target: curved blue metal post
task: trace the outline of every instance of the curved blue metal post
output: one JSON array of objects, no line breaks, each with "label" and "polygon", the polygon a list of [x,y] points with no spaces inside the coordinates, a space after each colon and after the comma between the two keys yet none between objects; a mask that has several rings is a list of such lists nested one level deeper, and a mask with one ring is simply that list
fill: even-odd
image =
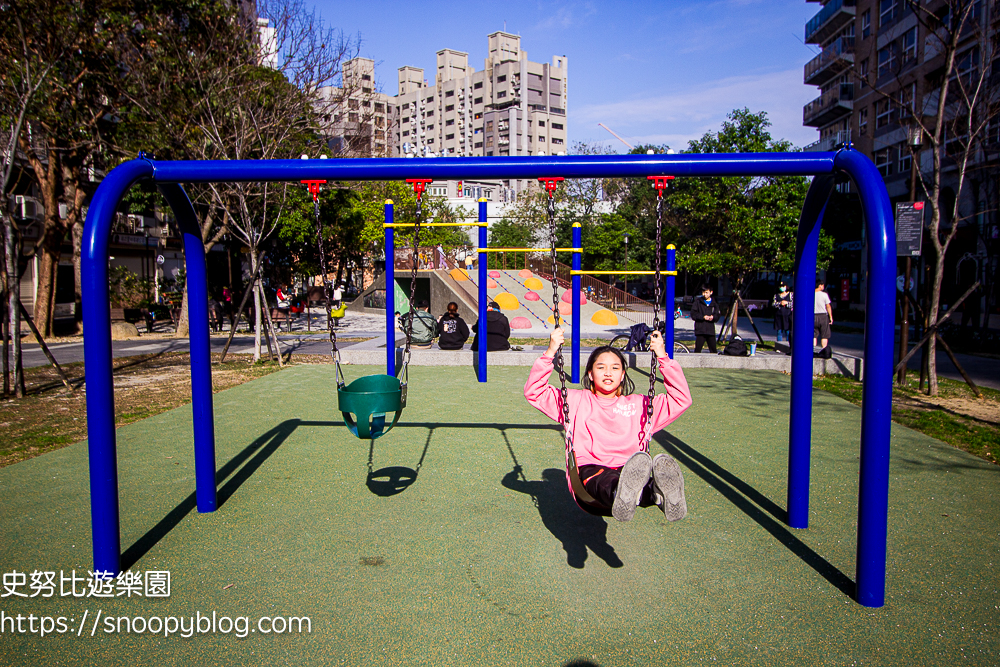
[{"label": "curved blue metal post", "polygon": [[[571,292],[572,302],[572,338],[571,351],[572,355],[571,372],[571,382],[580,383],[581,328],[581,308],[580,304],[581,290],[581,275],[573,275]],[[582,228],[581,223],[577,222],[572,225],[572,234],[573,248],[582,248]],[[572,264],[573,270],[582,270],[582,252],[573,252]]]},{"label": "curved blue metal post", "polygon": [[795,307],[793,311],[792,344],[792,357],[787,498],[788,524],[794,528],[808,528],[810,472],[811,426],[813,359],[813,296],[819,235],[824,212],[834,185],[834,178],[831,174],[815,177],[807,193],[799,223],[794,272]]},{"label": "curved blue metal post", "polygon": [[884,183],[874,164],[861,153],[844,149],[836,154],[835,166],[851,176],[858,190],[865,220],[868,246],[868,272],[866,308],[858,528],[856,575],[856,600],[865,607],[884,606],[886,565],[893,364],[896,262],[896,244],[893,212]]},{"label": "curved blue metal post", "polygon": [[676,248],[672,243],[666,246],[666,270],[669,274],[666,276],[664,296],[665,322],[665,345],[669,358],[674,359],[675,330],[674,309],[675,298]]},{"label": "curved blue metal post", "polygon": [[[488,278],[487,265],[487,253],[477,253],[478,278],[479,282],[478,289],[478,330],[480,334],[480,343],[477,355],[478,378],[481,383],[487,382],[487,347],[486,343],[487,321],[487,306],[488,302],[487,283]],[[478,229],[478,243],[479,249],[485,249],[488,243],[487,234],[487,227],[483,224]],[[484,198],[479,200],[478,220],[481,224],[487,222],[487,202]]]},{"label": "curved blue metal post", "polygon": [[173,211],[183,236],[186,272],[194,439],[197,510],[202,513],[214,512],[217,508],[215,441],[208,306],[207,263],[197,215],[186,193],[180,184],[163,184],[158,187]]},{"label": "curved blue metal post", "polygon": [[[386,316],[386,375],[396,376],[395,364],[396,360],[395,337],[395,290],[394,267],[394,227],[386,226],[384,230],[385,234],[385,302]],[[386,225],[390,225],[394,222],[393,200],[386,200],[384,217]]]},{"label": "curved blue metal post", "polygon": [[110,234],[116,207],[122,196],[135,181],[153,176],[153,167],[147,160],[135,160],[116,167],[103,179],[92,200],[85,223],[81,251],[81,284],[85,364],[87,388],[87,420],[94,571],[118,574],[121,570],[113,375],[108,271]]}]

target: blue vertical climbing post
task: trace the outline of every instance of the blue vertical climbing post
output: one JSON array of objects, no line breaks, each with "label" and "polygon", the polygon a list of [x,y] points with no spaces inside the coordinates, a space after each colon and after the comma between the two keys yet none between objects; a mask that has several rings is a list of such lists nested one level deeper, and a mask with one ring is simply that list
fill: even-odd
[{"label": "blue vertical climbing post", "polygon": [[[580,383],[581,329],[581,278],[580,274],[573,274],[572,279],[572,287],[571,291],[572,303],[572,333],[571,352],[572,356],[571,369],[571,382]],[[582,227],[580,222],[574,222],[572,228],[572,239],[574,251],[572,261],[572,267],[574,271],[582,271]]]},{"label": "blue vertical climbing post", "polygon": [[813,356],[813,296],[819,235],[825,209],[834,184],[833,175],[820,175],[815,177],[807,193],[799,223],[794,272],[794,286],[796,306],[793,310],[792,335],[792,357],[787,502],[788,523],[792,528],[808,528],[810,471]]},{"label": "blue vertical climbing post", "polygon": [[394,267],[394,230],[392,226],[394,219],[393,203],[391,199],[387,199],[385,203],[385,224],[384,228],[385,234],[385,301],[386,323],[386,374],[392,376],[396,375],[395,363],[396,359],[395,340],[395,290]]},{"label": "blue vertical climbing post", "polygon": [[169,183],[158,186],[171,208],[183,236],[185,260],[189,329],[189,340],[195,463],[196,498],[198,511],[202,513],[212,512],[217,509],[216,464],[214,441],[214,419],[208,310],[207,263],[197,215],[184,189],[177,183]]},{"label": "blue vertical climbing post", "polygon": [[[487,263],[488,254],[484,252],[479,252],[477,257],[478,273],[478,330],[480,334],[480,343],[477,353],[478,381],[484,384],[487,380],[487,347],[486,343],[487,321],[487,306],[488,302],[487,283],[488,278]],[[479,202],[478,221],[480,225],[478,229],[478,250],[483,251],[487,246],[487,201],[484,197]]]},{"label": "blue vertical climbing post", "polygon": [[675,258],[676,249],[672,243],[666,246],[666,274],[664,296],[665,324],[665,345],[669,358],[674,359],[675,329],[674,309],[675,297],[676,265]]}]

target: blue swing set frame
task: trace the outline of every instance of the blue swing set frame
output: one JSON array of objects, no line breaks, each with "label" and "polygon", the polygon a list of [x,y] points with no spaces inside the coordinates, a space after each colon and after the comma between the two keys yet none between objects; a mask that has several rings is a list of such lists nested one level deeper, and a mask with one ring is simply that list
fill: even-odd
[{"label": "blue swing set frame", "polygon": [[[82,253],[82,281],[85,366],[87,373],[87,406],[94,571],[115,574],[121,572],[121,553],[108,273],[112,220],[122,197],[136,181],[155,182],[171,207],[183,236],[186,259],[197,511],[210,512],[217,508],[216,473],[205,254],[193,206],[180,183],[269,181],[298,182],[310,179],[341,181],[428,179],[535,179],[554,176],[574,178],[673,176],[678,178],[733,176],[813,176],[799,223],[794,275],[796,287],[810,291],[815,279],[819,233],[836,175],[851,178],[860,196],[868,239],[866,313],[855,600],[867,608],[884,605],[885,589],[896,256],[893,215],[885,185],[872,162],[849,147],[835,152],[458,158],[421,160],[397,159],[233,161],[157,161],[142,155],[115,168],[105,177],[92,199],[85,224]],[[808,527],[813,360],[811,335],[793,336],[787,502],[789,527],[804,529]],[[799,333],[813,330],[812,308],[795,309],[792,324]]]}]

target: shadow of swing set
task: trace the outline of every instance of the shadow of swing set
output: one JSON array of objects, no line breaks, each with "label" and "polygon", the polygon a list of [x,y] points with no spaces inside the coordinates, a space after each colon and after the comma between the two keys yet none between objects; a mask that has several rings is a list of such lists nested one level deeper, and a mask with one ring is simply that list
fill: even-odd
[{"label": "shadow of swing set", "polygon": [[[194,503],[200,513],[218,509],[205,255],[195,211],[181,183],[269,181],[283,182],[392,180],[535,179],[551,182],[565,178],[612,178],[762,176],[814,176],[804,204],[798,230],[794,272],[796,285],[811,285],[815,280],[819,231],[836,178],[852,180],[860,197],[869,241],[866,312],[875,315],[866,321],[856,574],[853,584],[838,572],[823,575],[865,607],[882,607],[885,596],[890,434],[896,256],[893,214],[885,186],[873,162],[848,146],[836,152],[464,158],[432,160],[382,159],[238,161],[157,161],[143,155],[116,168],[104,178],[92,200],[85,225],[82,255],[84,350],[88,379],[87,405],[94,571],[115,574],[122,571],[110,326],[109,249],[112,221],[122,196],[137,181],[154,181],[172,209],[183,236],[187,269],[196,490]],[[786,545],[803,544],[776,521],[801,530],[808,527],[812,394],[812,349],[810,336],[794,336],[792,348],[787,511],[773,513],[766,528]],[[339,403],[356,435],[368,439],[385,433],[385,414],[394,411],[394,425],[405,407],[406,357],[399,377],[388,375],[362,377]],[[676,443],[665,447],[701,476],[708,469],[691,448],[683,450]],[[812,309],[794,310],[793,327],[799,331],[812,330]],[[798,554],[823,574],[825,569],[814,554]]]}]

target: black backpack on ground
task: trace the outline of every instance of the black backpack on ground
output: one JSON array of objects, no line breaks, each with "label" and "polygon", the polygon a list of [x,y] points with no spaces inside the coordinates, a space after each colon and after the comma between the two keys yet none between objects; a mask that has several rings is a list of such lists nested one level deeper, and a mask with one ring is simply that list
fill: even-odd
[{"label": "black backpack on ground", "polygon": [[817,352],[814,352],[814,358],[827,359],[831,359],[833,355],[832,348],[829,344],[823,348]]},{"label": "black backpack on ground", "polygon": [[723,351],[723,355],[730,356],[738,356],[742,357],[749,356],[749,350],[747,345],[739,335],[735,335],[724,349]]}]

